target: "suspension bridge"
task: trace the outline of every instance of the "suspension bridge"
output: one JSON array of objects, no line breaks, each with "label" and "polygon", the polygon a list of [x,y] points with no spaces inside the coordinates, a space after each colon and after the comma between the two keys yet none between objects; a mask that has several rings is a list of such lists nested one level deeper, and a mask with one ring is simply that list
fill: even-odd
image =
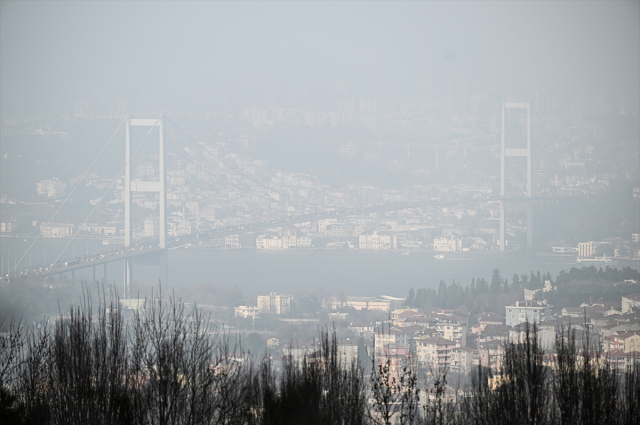
[{"label": "suspension bridge", "polygon": [[[225,236],[326,219],[430,206],[443,206],[485,202],[498,202],[500,206],[499,249],[505,251],[505,222],[507,209],[525,210],[527,214],[527,249],[531,251],[533,244],[533,206],[535,201],[558,199],[567,196],[532,197],[531,166],[531,120],[529,103],[506,103],[502,106],[502,127],[500,151],[501,169],[500,196],[480,196],[445,199],[418,200],[406,202],[390,203],[339,209],[331,208],[281,192],[227,164],[214,153],[201,145],[164,115],[154,118],[138,118],[126,117],[52,216],[46,225],[52,222],[122,127],[125,126],[125,164],[104,194],[113,190],[113,185],[120,177],[124,177],[124,243],[121,249],[62,262],[60,258],[78,234],[73,234],[66,246],[51,265],[39,270],[18,267],[34,245],[43,236],[42,231],[10,271],[9,277],[20,275],[38,275],[44,277],[71,273],[73,281],[76,270],[92,268],[94,282],[96,278],[96,269],[103,267],[103,276],[106,280],[107,264],[121,261],[124,266],[124,296],[128,295],[133,278],[134,265],[158,265],[160,279],[166,283],[168,272],[168,257],[167,250],[191,244],[199,239],[221,238]],[[190,159],[167,142],[165,135],[167,124],[172,124],[190,140],[241,178],[249,181],[254,185],[268,190],[267,195],[250,193],[254,196],[274,201],[270,194],[276,193],[280,195],[276,202],[298,205],[314,212],[220,228],[190,236],[169,239],[167,232],[167,179],[166,150],[170,150],[207,174],[211,172]],[[132,222],[132,199],[135,192],[157,193],[159,204],[159,236],[157,242],[152,245],[134,240]],[[156,128],[157,131],[159,177],[158,181],[133,181],[131,171],[132,160]],[[506,157],[526,157],[527,163],[526,196],[505,196],[506,167]],[[505,124],[508,109],[526,110],[526,148],[514,149],[508,148]],[[132,151],[132,127],[148,128],[147,133],[136,149]],[[87,222],[100,205],[105,196],[103,196],[86,218],[83,224]],[[246,190],[230,182],[223,181],[227,186]],[[423,145],[434,148],[443,148],[439,145]],[[485,150],[490,148],[481,147],[477,150]]]}]

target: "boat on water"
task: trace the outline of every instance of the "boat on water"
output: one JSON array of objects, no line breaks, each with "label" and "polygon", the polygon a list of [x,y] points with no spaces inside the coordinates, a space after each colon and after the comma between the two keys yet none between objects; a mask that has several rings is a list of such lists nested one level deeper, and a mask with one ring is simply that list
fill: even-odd
[{"label": "boat on water", "polygon": [[606,255],[602,257],[587,257],[585,258],[577,257],[576,262],[580,264],[611,264],[609,265],[617,264],[617,262],[610,258],[606,257]]},{"label": "boat on water", "polygon": [[435,255],[434,258],[438,260],[443,260],[445,258],[443,254],[437,254],[439,255]]},{"label": "boat on water", "polygon": [[409,251],[405,251],[401,254],[404,255],[410,255],[410,252]]}]

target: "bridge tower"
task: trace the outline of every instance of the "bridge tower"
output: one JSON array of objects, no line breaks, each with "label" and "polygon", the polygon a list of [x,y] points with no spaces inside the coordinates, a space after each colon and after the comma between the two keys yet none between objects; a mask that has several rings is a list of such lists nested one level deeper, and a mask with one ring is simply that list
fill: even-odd
[{"label": "bridge tower", "polygon": [[[531,143],[531,125],[530,102],[521,103],[507,102],[503,102],[502,107],[501,140],[501,168],[500,191],[500,197],[505,199],[500,200],[500,238],[499,245],[500,251],[505,251],[505,233],[506,207],[508,202],[510,207],[525,210],[527,215],[527,250],[532,250],[533,246],[533,210],[532,187]],[[527,163],[526,199],[527,200],[511,201],[505,198],[505,167],[506,157],[527,157]],[[509,109],[526,109],[526,148],[512,149],[514,148],[506,148],[506,111]]]},{"label": "bridge tower", "polygon": [[[130,247],[132,242],[131,206],[133,192],[150,192],[159,194],[159,246],[162,250],[159,256],[153,263],[160,265],[160,274],[163,284],[167,284],[167,263],[166,240],[167,235],[166,202],[167,198],[166,185],[166,159],[164,145],[164,121],[163,116],[151,119],[134,119],[127,116],[126,122],[125,171],[125,225],[124,244],[125,248]],[[147,127],[159,127],[159,181],[155,182],[131,181],[131,128],[136,126]],[[124,297],[129,298],[130,286],[133,280],[133,258],[126,258],[124,262]],[[144,264],[140,259],[136,259],[136,264]]]}]

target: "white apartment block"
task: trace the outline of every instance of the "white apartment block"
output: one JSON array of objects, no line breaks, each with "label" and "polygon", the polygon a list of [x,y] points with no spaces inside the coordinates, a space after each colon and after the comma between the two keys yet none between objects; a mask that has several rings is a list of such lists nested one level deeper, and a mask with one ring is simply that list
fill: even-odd
[{"label": "white apartment block", "polygon": [[303,248],[311,247],[312,242],[310,237],[300,237],[298,238],[297,239],[297,246]]},{"label": "white apartment block", "polygon": [[359,235],[359,249],[370,249],[375,250],[384,249],[388,249],[392,248],[392,239],[391,235],[384,233],[379,234],[375,231],[371,234],[363,234]]},{"label": "white apartment block", "polygon": [[433,243],[435,251],[448,252],[462,251],[462,240],[457,239],[453,234],[449,238],[445,236],[439,237],[440,238],[435,238]]},{"label": "white apartment block", "polygon": [[146,218],[144,221],[144,235],[147,237],[155,237],[159,235],[159,219],[157,218]]},{"label": "white apartment block", "polygon": [[46,179],[36,183],[36,190],[39,196],[46,196],[49,198],[56,198],[64,193],[66,187],[65,183],[55,178],[51,179]]},{"label": "white apartment block", "polygon": [[534,323],[539,323],[544,321],[551,316],[552,305],[551,306],[533,301],[523,301],[525,302],[516,301],[515,305],[505,307],[506,313],[506,326],[516,326],[527,321],[532,324]]},{"label": "white apartment block", "polygon": [[630,294],[622,297],[622,313],[628,313],[633,310],[640,311],[640,292],[635,294]]},{"label": "white apartment block", "polygon": [[245,318],[252,317],[254,320],[258,314],[261,313],[261,309],[259,307],[245,306],[239,306],[234,308],[234,316],[237,317],[241,317]]},{"label": "white apartment block", "polygon": [[225,246],[232,248],[240,248],[241,246],[239,240],[239,235],[235,234],[237,235],[229,235],[225,236]]},{"label": "white apartment block", "polygon": [[297,237],[294,235],[286,235],[281,238],[274,236],[270,238],[265,237],[265,235],[261,235],[256,238],[256,249],[265,249],[276,250],[287,249],[297,246]]},{"label": "white apartment block", "polygon": [[600,243],[598,242],[592,241],[588,242],[579,243],[578,246],[578,256],[581,257],[592,257],[595,252],[595,250]]},{"label": "white apartment block", "polygon": [[460,322],[448,322],[444,321],[442,322],[438,322],[435,326],[438,337],[448,340],[453,341],[456,345],[456,347],[466,347],[467,327],[466,321],[462,323]]},{"label": "white apartment block", "polygon": [[259,310],[263,313],[272,314],[285,314],[290,311],[291,301],[293,297],[290,295],[282,294],[278,295],[277,293],[273,292],[268,295],[260,296],[257,297],[257,306]]}]

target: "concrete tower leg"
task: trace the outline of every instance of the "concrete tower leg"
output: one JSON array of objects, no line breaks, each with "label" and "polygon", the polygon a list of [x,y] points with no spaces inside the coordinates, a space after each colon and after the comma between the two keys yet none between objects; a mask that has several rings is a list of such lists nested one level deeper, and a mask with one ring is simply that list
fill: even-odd
[{"label": "concrete tower leg", "polygon": [[534,211],[534,204],[533,200],[528,200],[527,203],[527,250],[532,252],[533,248],[533,233]]},{"label": "concrete tower leg", "polygon": [[164,250],[160,255],[159,268],[159,273],[162,285],[167,288],[168,282],[168,250]]},{"label": "concrete tower leg", "polygon": [[504,252],[505,248],[505,228],[506,214],[505,201],[501,201],[499,202],[500,206],[500,225],[499,234],[500,238],[499,243],[499,250]]},{"label": "concrete tower leg", "polygon": [[132,230],[131,225],[131,205],[132,201],[131,184],[131,153],[130,134],[131,120],[127,115],[126,122],[126,133],[125,156],[125,175],[124,182],[125,200],[124,223],[125,230],[124,239],[124,248],[129,247],[131,243]]},{"label": "concrete tower leg", "polygon": [[133,280],[133,265],[131,259],[124,259],[124,289],[123,298],[129,298],[130,287]]}]

